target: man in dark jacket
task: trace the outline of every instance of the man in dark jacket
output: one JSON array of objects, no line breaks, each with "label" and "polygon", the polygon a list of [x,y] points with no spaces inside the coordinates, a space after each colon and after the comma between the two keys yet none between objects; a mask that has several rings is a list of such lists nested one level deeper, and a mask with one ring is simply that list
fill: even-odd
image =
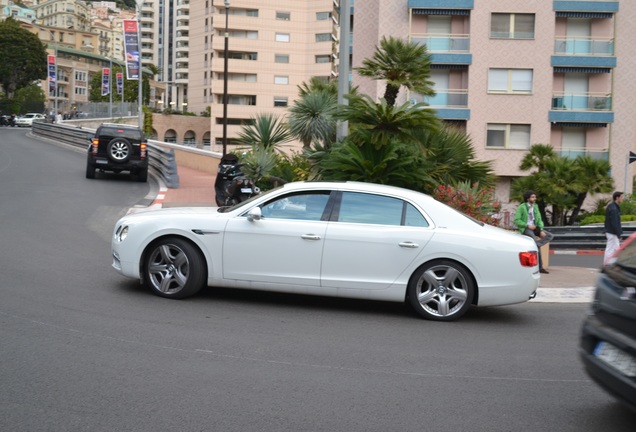
[{"label": "man in dark jacket", "polygon": [[620,239],[622,232],[620,209],[620,204],[624,201],[623,192],[615,191],[612,197],[613,201],[606,207],[605,221],[604,225],[607,239],[607,243],[604,255],[604,264],[608,263],[610,259],[618,249],[620,245]]}]

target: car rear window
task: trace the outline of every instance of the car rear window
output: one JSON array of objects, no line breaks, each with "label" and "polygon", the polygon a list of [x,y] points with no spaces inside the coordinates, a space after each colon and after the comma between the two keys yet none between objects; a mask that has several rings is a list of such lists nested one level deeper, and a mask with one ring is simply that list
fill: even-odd
[{"label": "car rear window", "polygon": [[104,129],[100,132],[100,135],[103,135],[115,137],[123,137],[128,139],[137,140],[141,140],[143,139],[141,134],[138,130],[121,128],[110,128]]}]

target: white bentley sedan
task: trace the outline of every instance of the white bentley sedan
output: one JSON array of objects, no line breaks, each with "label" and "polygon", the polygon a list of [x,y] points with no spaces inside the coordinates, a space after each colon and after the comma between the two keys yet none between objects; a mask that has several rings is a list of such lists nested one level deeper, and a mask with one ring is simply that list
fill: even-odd
[{"label": "white bentley sedan", "polygon": [[221,208],[172,208],[131,214],[120,219],[115,226],[112,241],[113,267],[123,275],[139,279],[159,296],[178,299],[192,296],[205,286],[224,287],[401,302],[407,301],[422,318],[447,322],[461,317],[471,305],[482,306],[504,305],[525,302],[534,296],[539,283],[538,252],[535,243],[528,237],[480,223],[422,193],[394,187],[356,182],[297,182],[263,193],[233,207]]}]

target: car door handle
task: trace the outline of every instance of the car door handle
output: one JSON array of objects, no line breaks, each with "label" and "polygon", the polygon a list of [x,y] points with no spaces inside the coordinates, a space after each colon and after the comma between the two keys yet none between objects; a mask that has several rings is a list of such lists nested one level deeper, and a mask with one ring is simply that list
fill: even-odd
[{"label": "car door handle", "polygon": [[400,247],[407,248],[417,248],[420,246],[416,243],[410,242],[406,241],[408,242],[400,242],[399,245]]},{"label": "car door handle", "polygon": [[307,240],[319,240],[322,238],[318,235],[310,234],[304,234],[306,235],[301,235],[301,238]]}]

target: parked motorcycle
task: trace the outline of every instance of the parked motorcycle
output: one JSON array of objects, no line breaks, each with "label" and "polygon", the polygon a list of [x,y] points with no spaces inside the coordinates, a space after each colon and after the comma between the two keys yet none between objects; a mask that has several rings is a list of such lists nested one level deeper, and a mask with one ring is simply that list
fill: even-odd
[{"label": "parked motorcycle", "polygon": [[236,155],[228,154],[221,159],[219,166],[215,182],[216,203],[219,207],[235,205],[246,200],[251,197],[260,193],[260,189],[255,184],[254,180],[246,177],[240,168],[245,164],[239,163],[239,159]]},{"label": "parked motorcycle", "polygon": [[8,115],[4,115],[0,116],[0,126],[8,126],[15,127],[16,125],[16,118],[17,118],[15,114],[11,114],[10,116]]}]

